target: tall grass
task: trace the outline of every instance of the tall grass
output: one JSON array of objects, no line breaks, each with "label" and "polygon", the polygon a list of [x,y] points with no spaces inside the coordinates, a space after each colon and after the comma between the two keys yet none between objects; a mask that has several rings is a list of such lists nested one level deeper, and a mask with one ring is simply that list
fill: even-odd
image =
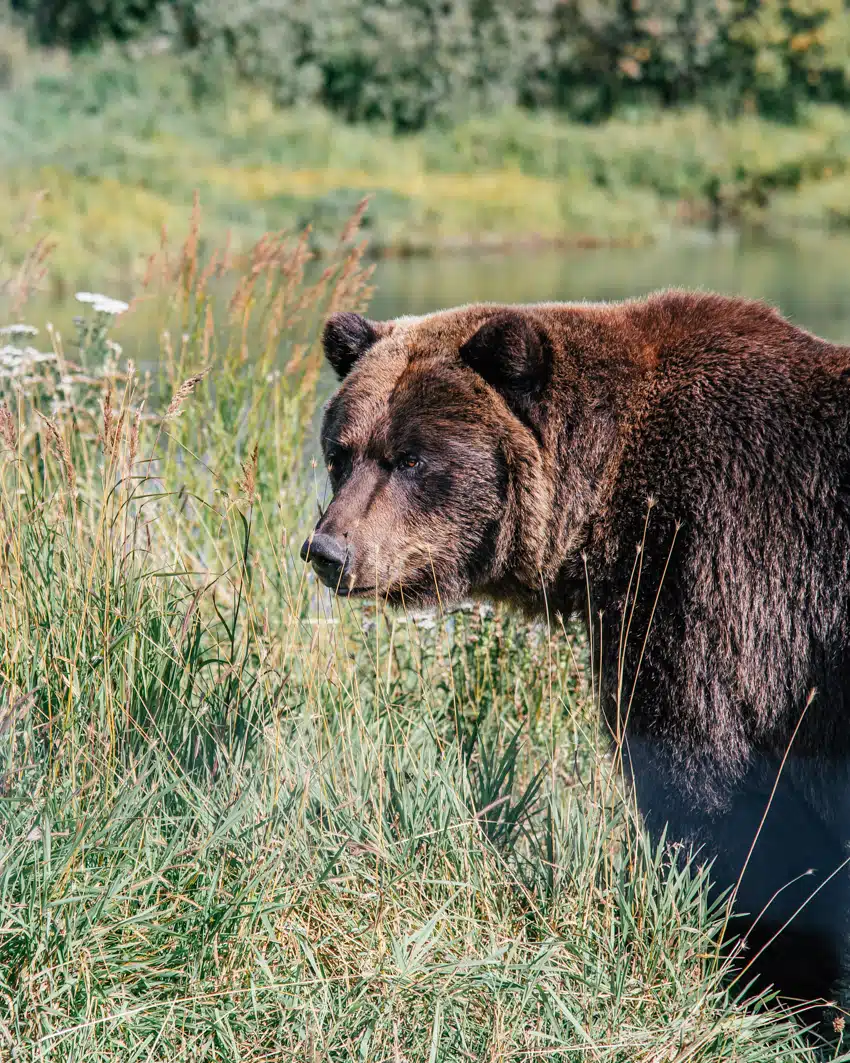
[{"label": "tall grass", "polygon": [[[76,336],[26,330],[10,303],[29,278],[8,284],[0,427],[0,1058],[22,1060],[458,1061],[462,1060],[729,1061],[756,1063],[815,1059],[788,1018],[733,1000],[718,975],[716,937],[724,912],[706,904],[705,872],[676,866],[646,845],[599,736],[584,643],[569,625],[531,626],[479,606],[440,615],[392,615],[330,603],[297,560],[297,548],[325,491],[325,476],[312,458],[316,403],[326,390],[315,339],[327,310],[364,305],[369,287],[354,219],[321,269],[311,267],[306,236],[268,235],[242,260],[223,250],[201,257],[197,214],[182,249],[162,248],[128,314],[97,295],[83,303]],[[162,357],[155,371],[143,374],[120,347],[122,321],[142,308],[157,321]]]}]

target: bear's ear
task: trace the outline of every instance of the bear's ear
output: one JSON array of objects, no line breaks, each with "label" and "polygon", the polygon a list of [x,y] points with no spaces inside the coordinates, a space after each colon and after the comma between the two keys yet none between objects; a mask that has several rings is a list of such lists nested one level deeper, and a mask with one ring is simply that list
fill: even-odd
[{"label": "bear's ear", "polygon": [[460,356],[463,362],[482,376],[486,382],[500,392],[512,408],[521,407],[526,412],[529,401],[538,396],[548,381],[551,373],[551,348],[546,337],[520,312],[508,310],[494,314],[460,349]]},{"label": "bear's ear", "polygon": [[330,316],[325,326],[322,338],[324,353],[339,379],[345,378],[362,355],[380,338],[391,330],[393,324],[374,322],[356,313],[350,312],[336,312]]}]

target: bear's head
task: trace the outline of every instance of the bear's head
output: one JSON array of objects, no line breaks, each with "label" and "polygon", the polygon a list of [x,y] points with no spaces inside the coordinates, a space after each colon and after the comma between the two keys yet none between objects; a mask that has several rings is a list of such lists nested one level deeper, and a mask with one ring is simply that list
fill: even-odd
[{"label": "bear's head", "polygon": [[325,409],[321,439],[333,496],[300,554],[338,595],[378,598],[395,605],[447,603],[478,591],[497,595],[500,587],[514,583],[537,584],[551,506],[551,480],[545,470],[546,397],[552,370],[552,349],[544,328],[522,308],[476,307],[379,323],[353,313],[336,313],[328,320],[323,337],[324,352],[342,384]]}]

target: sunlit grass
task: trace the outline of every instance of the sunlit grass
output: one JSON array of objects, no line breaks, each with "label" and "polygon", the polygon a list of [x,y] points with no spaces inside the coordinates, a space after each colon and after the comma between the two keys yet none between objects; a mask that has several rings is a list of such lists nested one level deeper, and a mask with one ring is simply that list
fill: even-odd
[{"label": "sunlit grass", "polygon": [[[342,207],[349,208],[352,195],[366,194],[375,198],[369,216],[376,229],[374,247],[394,251],[424,251],[472,243],[512,243],[529,240],[641,242],[651,234],[648,219],[655,213],[657,225],[664,220],[650,194],[633,191],[618,195],[574,181],[564,182],[526,175],[518,171],[464,174],[376,175],[365,171],[346,169],[291,169],[284,166],[226,167],[211,161],[192,170],[190,161],[179,157],[181,183],[192,178],[212,216],[211,231],[221,239],[230,231],[235,247],[246,248],[255,234],[269,227],[285,227],[305,220],[320,198],[326,199],[324,224],[337,221]],[[125,284],[141,275],[144,257],[137,249],[155,250],[162,230],[181,231],[186,203],[162,190],[140,187],[127,178],[77,177],[54,165],[31,172],[15,171],[0,177],[0,187],[4,192],[0,220],[9,232],[39,194],[38,217],[41,230],[57,234],[57,247],[51,267],[58,285],[64,278],[90,279],[104,260],[110,262],[113,276]],[[165,184],[176,157],[169,152],[161,170],[157,156],[147,157],[144,165],[157,173],[157,182]],[[23,244],[14,243],[9,250],[20,255]],[[325,242],[326,230],[316,234]]]}]

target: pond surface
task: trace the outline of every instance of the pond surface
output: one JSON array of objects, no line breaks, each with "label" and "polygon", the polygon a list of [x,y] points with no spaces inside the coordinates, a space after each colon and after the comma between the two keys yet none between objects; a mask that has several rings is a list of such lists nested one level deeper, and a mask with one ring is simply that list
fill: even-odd
[{"label": "pond surface", "polygon": [[670,286],[705,289],[766,299],[796,323],[827,338],[850,343],[850,236],[818,234],[793,243],[745,243],[733,235],[716,237],[694,232],[674,241],[645,248],[562,251],[534,251],[476,256],[467,254],[429,259],[385,260],[378,264],[375,275],[376,293],[369,313],[376,318],[422,313],[474,301],[518,302],[622,299]]}]

